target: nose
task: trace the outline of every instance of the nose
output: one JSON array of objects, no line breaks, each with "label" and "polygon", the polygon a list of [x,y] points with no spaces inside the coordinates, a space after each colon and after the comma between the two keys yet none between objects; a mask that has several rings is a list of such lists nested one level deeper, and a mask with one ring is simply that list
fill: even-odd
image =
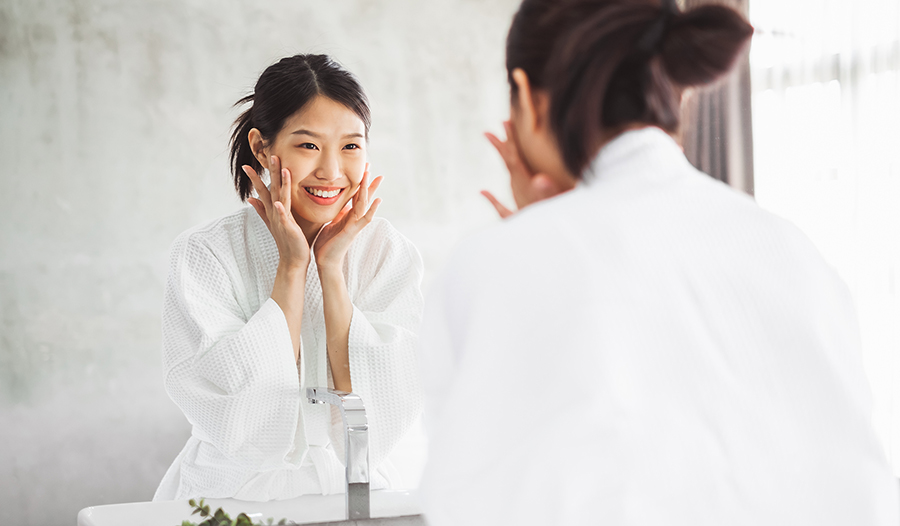
[{"label": "nose", "polygon": [[340,165],[338,156],[330,152],[320,156],[320,162],[315,174],[317,179],[324,182],[330,182],[335,181],[340,178]]}]

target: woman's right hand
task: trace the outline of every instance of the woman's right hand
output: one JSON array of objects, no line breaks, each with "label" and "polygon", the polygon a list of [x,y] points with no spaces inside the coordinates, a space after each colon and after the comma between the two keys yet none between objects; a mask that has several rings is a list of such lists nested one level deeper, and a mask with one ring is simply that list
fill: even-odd
[{"label": "woman's right hand", "polygon": [[288,169],[282,168],[278,156],[271,156],[270,160],[271,188],[267,188],[253,168],[247,165],[241,166],[254,186],[259,198],[248,198],[248,200],[265,223],[276,242],[280,258],[280,265],[285,265],[290,269],[306,269],[310,261],[310,248],[305,235],[291,213],[291,175]]},{"label": "woman's right hand", "polygon": [[[509,121],[504,121],[504,127],[508,138],[504,141],[488,131],[485,135],[501,156],[509,170],[512,193],[518,209],[522,208],[538,201],[552,197],[571,188],[561,188],[548,175],[541,173],[532,173],[521,158],[513,127]],[[503,219],[515,213],[503,205],[488,191],[480,192],[489,200]]]}]

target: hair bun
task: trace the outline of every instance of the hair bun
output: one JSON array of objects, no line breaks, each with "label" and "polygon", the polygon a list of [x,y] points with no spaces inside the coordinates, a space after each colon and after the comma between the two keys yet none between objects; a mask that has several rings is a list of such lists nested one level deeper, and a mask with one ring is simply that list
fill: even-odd
[{"label": "hair bun", "polygon": [[660,58],[665,69],[672,81],[681,86],[696,86],[710,83],[728,72],[747,44],[753,33],[753,28],[742,16],[732,9],[719,5],[704,5],[676,15],[671,22],[665,37],[660,47]]}]

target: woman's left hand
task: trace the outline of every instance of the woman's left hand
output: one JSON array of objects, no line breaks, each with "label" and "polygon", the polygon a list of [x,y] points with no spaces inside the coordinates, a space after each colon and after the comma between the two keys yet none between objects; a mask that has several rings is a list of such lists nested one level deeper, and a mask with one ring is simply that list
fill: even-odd
[{"label": "woman's left hand", "polygon": [[381,202],[380,198],[371,201],[372,196],[384,178],[380,176],[370,182],[369,166],[367,162],[362,180],[350,201],[332,222],[323,227],[314,244],[314,251],[317,266],[321,269],[326,268],[339,269],[342,264],[344,256],[356,235],[373,219],[376,211]]}]

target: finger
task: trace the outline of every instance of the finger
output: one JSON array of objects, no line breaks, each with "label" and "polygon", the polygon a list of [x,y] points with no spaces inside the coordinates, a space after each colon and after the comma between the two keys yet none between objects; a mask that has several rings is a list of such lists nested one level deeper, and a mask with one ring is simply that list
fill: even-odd
[{"label": "finger", "polygon": [[506,133],[507,137],[507,141],[515,143],[517,139],[515,134],[515,130],[512,125],[510,119],[503,122],[504,129]]},{"label": "finger", "polygon": [[280,159],[277,156],[273,155],[269,157],[269,167],[268,167],[270,178],[270,192],[273,201],[280,201],[281,193],[280,193],[282,184]]},{"label": "finger", "polygon": [[504,126],[507,136],[506,144],[508,155],[515,160],[516,163],[521,164],[521,159],[519,152],[518,144],[515,130],[512,126],[510,121],[505,121]]},{"label": "finger", "polygon": [[366,199],[365,203],[360,202],[360,210],[366,210],[367,204],[372,202],[372,196],[375,195],[375,190],[378,190],[378,187],[381,186],[381,182],[385,178],[379,175],[369,186],[368,190],[366,192]]},{"label": "finger", "polygon": [[489,132],[485,132],[484,134],[491,143],[498,151],[502,155],[500,156],[505,158],[505,146],[503,141],[493,134]]},{"label": "finger", "polygon": [[518,152],[510,141],[502,141],[494,135],[486,131],[485,135],[501,156],[506,165],[508,170],[511,172],[524,168],[518,155]]},{"label": "finger", "polygon": [[360,183],[360,189],[359,193],[362,203],[368,201],[369,193],[368,193],[371,176],[369,169],[369,163],[366,163],[362,181]]},{"label": "finger", "polygon": [[348,203],[337,215],[331,222],[331,224],[340,225],[341,223],[351,211],[351,208]]},{"label": "finger", "polygon": [[280,170],[281,176],[280,200],[289,211],[291,208],[291,198],[292,178],[289,169],[285,168]]},{"label": "finger", "polygon": [[270,227],[268,217],[266,212],[265,205],[258,199],[250,197],[252,198],[248,198],[248,201],[266,225],[268,229]]},{"label": "finger", "polygon": [[497,212],[501,218],[505,218],[511,216],[514,212],[506,207],[501,203],[489,192],[485,190],[480,193],[487,198],[494,207]]},{"label": "finger", "polygon": [[371,198],[379,187],[384,179],[384,176],[377,176],[368,187],[368,197]]},{"label": "finger", "polygon": [[288,223],[292,218],[283,203],[279,201],[275,201],[273,205],[274,209],[278,215],[278,219],[284,224]]},{"label": "finger", "polygon": [[242,168],[250,180],[254,187],[263,204],[267,207],[271,205],[271,197],[268,189],[254,169],[248,165],[243,165]]},{"label": "finger", "polygon": [[354,187],[352,192],[350,195],[350,199],[347,203],[356,203],[355,199],[358,194],[361,190],[365,181],[365,177],[368,171],[369,163],[366,163],[364,170],[363,177],[358,185]]},{"label": "finger", "polygon": [[357,211],[355,215],[358,220],[365,214],[368,206],[368,183],[370,175],[368,169],[368,163],[367,163],[358,191],[353,201],[353,208]]},{"label": "finger", "polygon": [[506,165],[508,170],[512,171],[513,167],[512,163],[506,143],[502,141],[494,135],[486,131],[485,135],[498,152]]},{"label": "finger", "polygon": [[377,198],[373,201],[371,206],[365,215],[364,218],[366,224],[372,221],[378,208],[382,201],[380,198]]}]

